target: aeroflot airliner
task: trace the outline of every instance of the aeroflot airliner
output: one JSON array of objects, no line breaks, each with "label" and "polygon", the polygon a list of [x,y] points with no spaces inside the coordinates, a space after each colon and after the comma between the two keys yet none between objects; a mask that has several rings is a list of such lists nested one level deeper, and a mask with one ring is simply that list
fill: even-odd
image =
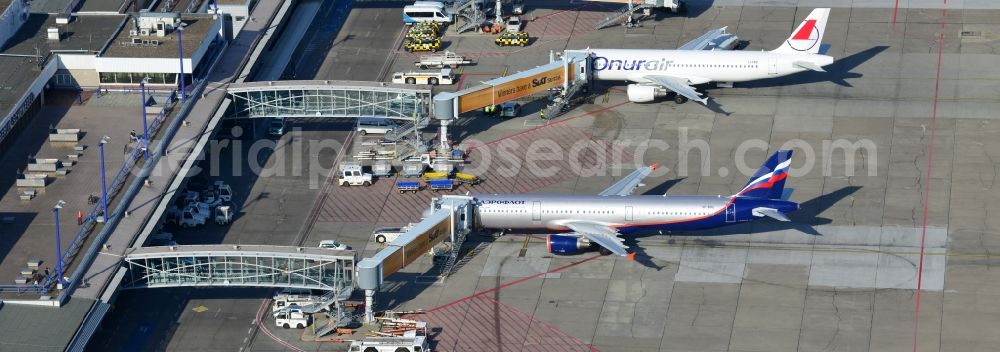
[{"label": "aeroflot airliner", "polygon": [[664,231],[705,229],[745,222],[767,217],[782,221],[790,221],[784,214],[798,209],[798,204],[787,200],[783,191],[792,152],[784,149],[772,155],[737,194],[730,196],[688,196],[630,195],[645,177],[655,169],[655,165],[638,169],[596,196],[518,194],[514,195],[476,195],[476,221],[480,227],[503,230],[524,229],[546,229],[558,232],[549,236],[547,240],[549,251],[555,253],[572,253],[588,249],[592,243],[597,244],[602,252],[631,257],[619,236],[643,230]]},{"label": "aeroflot airliner", "polygon": [[707,104],[708,97],[704,97],[691,86],[711,82],[731,87],[733,82],[742,82],[784,76],[808,70],[824,72],[823,67],[833,63],[833,58],[819,53],[830,8],[819,8],[813,10],[782,45],[775,50],[758,52],[719,50],[729,48],[709,45],[727,35],[724,28],[713,30],[675,50],[624,49],[588,49],[594,56],[592,67],[598,80],[609,80],[638,82],[627,87],[628,100],[635,102],[648,102],[674,91],[674,99],[678,104],[690,99]]}]

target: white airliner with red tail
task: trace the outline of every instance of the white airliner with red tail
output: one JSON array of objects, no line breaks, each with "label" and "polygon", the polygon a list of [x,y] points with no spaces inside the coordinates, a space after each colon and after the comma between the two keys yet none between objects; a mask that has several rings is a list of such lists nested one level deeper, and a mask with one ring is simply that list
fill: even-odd
[{"label": "white airliner with red tail", "polygon": [[[730,86],[734,82],[740,82],[779,77],[809,70],[824,72],[823,67],[833,63],[834,58],[819,53],[830,9],[819,8],[813,10],[781,46],[774,50],[757,52],[728,50],[736,39],[722,28],[711,31],[675,50],[625,49],[588,49],[593,55],[592,66],[596,79],[637,82],[626,87],[629,100],[635,102],[650,102],[658,97],[673,95],[676,103],[682,103],[689,99],[707,104],[707,99],[692,86],[712,82]],[[718,45],[729,40],[726,45]]]}]

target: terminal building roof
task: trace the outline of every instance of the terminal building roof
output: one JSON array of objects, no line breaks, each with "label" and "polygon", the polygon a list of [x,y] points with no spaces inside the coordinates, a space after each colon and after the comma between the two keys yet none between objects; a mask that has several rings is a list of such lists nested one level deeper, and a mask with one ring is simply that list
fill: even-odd
[{"label": "terminal building roof", "polygon": [[[0,51],[0,89],[0,119],[9,112],[40,73],[40,63],[44,64],[51,59],[52,52],[67,52],[94,53],[99,52],[111,36],[115,33],[125,20],[125,15],[75,16],[70,23],[57,25],[55,15],[33,13],[28,20]],[[60,28],[60,40],[56,41],[47,39],[47,30],[50,26]]]},{"label": "terminal building roof", "polygon": [[[107,50],[102,56],[107,57],[156,58],[171,57],[177,57],[177,46],[178,36],[176,30],[170,30],[162,37],[153,34],[144,36],[140,34],[134,36],[129,32],[135,28],[131,20],[112,40]],[[213,19],[211,15],[186,15],[181,19],[185,26],[183,32],[184,57],[190,57],[199,46],[213,26]],[[129,45],[134,38],[140,38],[141,40],[156,41],[158,45],[145,45],[133,46]]]}]

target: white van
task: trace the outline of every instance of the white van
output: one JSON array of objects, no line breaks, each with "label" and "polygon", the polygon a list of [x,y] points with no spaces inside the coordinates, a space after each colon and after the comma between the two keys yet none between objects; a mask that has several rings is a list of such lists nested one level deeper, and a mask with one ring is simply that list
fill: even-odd
[{"label": "white van", "polygon": [[365,135],[370,133],[381,134],[387,133],[396,127],[394,124],[387,119],[383,118],[376,118],[370,117],[366,118],[359,118],[356,129],[360,134]]},{"label": "white van", "polygon": [[403,10],[403,20],[405,24],[412,24],[420,22],[434,22],[451,24],[454,20],[454,16],[446,9],[442,3],[430,1],[418,1],[411,5],[405,6]]}]

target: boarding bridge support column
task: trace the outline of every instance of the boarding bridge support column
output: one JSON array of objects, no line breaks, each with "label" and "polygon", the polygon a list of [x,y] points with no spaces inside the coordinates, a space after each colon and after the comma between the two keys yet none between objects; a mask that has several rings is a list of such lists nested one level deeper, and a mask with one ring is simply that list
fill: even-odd
[{"label": "boarding bridge support column", "polygon": [[374,301],[375,289],[364,289],[365,301],[365,306],[364,323],[369,324],[375,322],[373,306],[374,306]]}]

